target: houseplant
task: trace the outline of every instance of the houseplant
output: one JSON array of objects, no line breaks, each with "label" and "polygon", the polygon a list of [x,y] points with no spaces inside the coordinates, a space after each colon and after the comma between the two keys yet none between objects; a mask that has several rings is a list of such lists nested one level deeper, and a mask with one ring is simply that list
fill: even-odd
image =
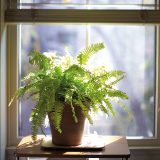
[{"label": "houseplant", "polygon": [[[91,70],[88,66],[87,63],[91,56],[96,53],[100,50],[104,48],[104,43],[97,43],[91,45],[87,47],[82,51],[74,58],[67,55],[63,57],[58,56],[55,54],[42,54],[36,51],[32,52],[30,56],[29,63],[35,67],[35,70],[30,72],[26,77],[22,80],[24,85],[19,88],[10,103],[10,105],[15,97],[19,98],[26,94],[29,98],[33,98],[36,102],[31,114],[31,121],[32,137],[35,141],[38,131],[39,127],[41,127],[47,114],[49,117],[50,121],[52,121],[51,128],[55,131],[52,131],[52,135],[56,136],[55,140],[60,136],[61,137],[65,127],[64,122],[68,120],[69,117],[74,121],[74,124],[78,124],[81,120],[84,124],[84,117],[88,119],[91,124],[93,123],[90,113],[93,112],[97,113],[99,109],[107,114],[116,115],[111,102],[115,101],[123,107],[123,104],[118,100],[124,99],[128,99],[128,96],[123,92],[115,88],[115,86],[118,82],[124,78],[124,72],[119,70],[107,71],[104,66],[97,67]],[[64,145],[77,145],[81,143],[81,138],[79,138],[78,142],[72,143],[73,142],[67,144],[58,142],[53,140],[53,143]],[[70,115],[64,119],[66,112],[69,112]],[[78,130],[76,125],[71,132]],[[80,136],[82,136],[83,124],[80,129],[81,133]],[[72,133],[76,135],[77,138],[77,133]],[[68,136],[63,139],[64,141]],[[65,130],[65,136],[67,134]],[[66,130],[71,130],[67,128]],[[66,125],[71,126],[69,124]]]}]

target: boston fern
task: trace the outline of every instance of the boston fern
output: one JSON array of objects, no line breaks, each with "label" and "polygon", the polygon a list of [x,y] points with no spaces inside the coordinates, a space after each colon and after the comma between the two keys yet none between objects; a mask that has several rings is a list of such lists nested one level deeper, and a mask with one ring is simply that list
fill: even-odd
[{"label": "boston fern", "polygon": [[63,57],[57,56],[54,54],[42,54],[35,51],[31,53],[29,63],[34,66],[35,70],[29,73],[22,81],[24,85],[19,88],[16,93],[14,97],[11,101],[12,102],[15,97],[19,98],[26,94],[30,98],[32,97],[36,102],[31,114],[31,123],[32,135],[33,139],[35,139],[39,129],[42,125],[45,118],[48,113],[53,112],[53,121],[56,131],[62,132],[61,128],[61,124],[63,112],[64,104],[68,104],[70,105],[75,123],[78,122],[74,106],[80,106],[83,114],[88,120],[92,124],[93,122],[90,113],[100,110],[108,114],[116,115],[113,109],[112,104],[113,101],[117,103],[124,108],[124,106],[120,99],[128,99],[128,96],[123,92],[117,89],[115,86],[118,82],[124,78],[124,72],[119,70],[107,71],[104,66],[98,67],[91,70],[88,66],[90,66],[87,63],[91,56],[95,54],[98,51],[104,48],[104,43],[97,43],[91,45],[87,47],[82,51],[74,58],[67,55]]}]

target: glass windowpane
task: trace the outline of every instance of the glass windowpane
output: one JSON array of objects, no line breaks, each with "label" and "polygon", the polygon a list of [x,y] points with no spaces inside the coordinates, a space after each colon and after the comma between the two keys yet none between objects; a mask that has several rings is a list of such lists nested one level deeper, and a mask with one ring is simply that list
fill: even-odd
[{"label": "glass windowpane", "polygon": [[[93,25],[21,25],[20,30],[21,35],[20,42],[20,55],[21,59],[20,64],[20,77],[22,78],[28,71],[32,69],[28,62],[28,53],[33,50],[38,50],[42,52],[55,51],[60,55],[64,55],[65,51],[70,53],[75,56],[78,52],[80,50],[88,43],[105,42],[106,48],[98,54],[90,61],[90,64],[94,66],[99,65],[104,65],[111,69],[122,70],[126,72],[126,77],[117,87],[125,92],[129,95],[129,99],[126,104],[131,114],[131,118],[115,104],[114,105],[117,111],[116,117],[109,117],[101,113],[94,115],[94,124],[93,126],[86,124],[86,134],[93,133],[91,134],[114,135],[122,135],[138,137],[155,137],[155,112],[155,60],[155,26],[143,26],[109,25],[97,25],[91,24]],[[30,134],[29,116],[34,103],[24,98],[21,102],[19,116],[19,135],[22,136]],[[49,135],[49,127],[45,130]]]},{"label": "glass windowpane", "polygon": [[155,9],[155,0],[134,0],[20,0],[20,6],[19,6],[22,10],[22,8],[26,9],[30,8],[41,9]]}]

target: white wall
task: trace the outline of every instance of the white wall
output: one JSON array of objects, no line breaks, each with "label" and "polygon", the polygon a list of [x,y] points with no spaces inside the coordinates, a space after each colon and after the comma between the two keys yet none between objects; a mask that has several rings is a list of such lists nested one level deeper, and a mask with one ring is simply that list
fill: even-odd
[{"label": "white wall", "polygon": [[5,160],[5,156],[6,140],[6,34],[5,29],[6,29],[4,21],[4,4],[5,0],[0,0],[0,160]]}]

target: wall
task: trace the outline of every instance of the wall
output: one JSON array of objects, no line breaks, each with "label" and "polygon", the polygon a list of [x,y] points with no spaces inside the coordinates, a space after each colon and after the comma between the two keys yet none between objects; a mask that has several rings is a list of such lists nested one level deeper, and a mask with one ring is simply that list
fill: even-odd
[{"label": "wall", "polygon": [[[5,0],[0,0],[0,160],[4,160],[6,159],[5,157],[6,139],[6,99],[6,53],[5,55],[6,51],[5,49],[6,47],[6,27],[4,21],[4,4]],[[150,150],[131,150],[131,156],[130,160],[160,160],[160,150],[154,150],[148,149]],[[8,155],[8,159],[14,159],[13,154],[14,150],[15,149],[11,148],[9,149],[8,150],[9,154]],[[56,160],[55,158],[54,160]],[[105,160],[104,158],[103,160]]]},{"label": "wall", "polygon": [[0,160],[5,160],[5,156],[6,140],[6,31],[5,31],[6,29],[4,21],[4,4],[5,0],[0,0]]}]

